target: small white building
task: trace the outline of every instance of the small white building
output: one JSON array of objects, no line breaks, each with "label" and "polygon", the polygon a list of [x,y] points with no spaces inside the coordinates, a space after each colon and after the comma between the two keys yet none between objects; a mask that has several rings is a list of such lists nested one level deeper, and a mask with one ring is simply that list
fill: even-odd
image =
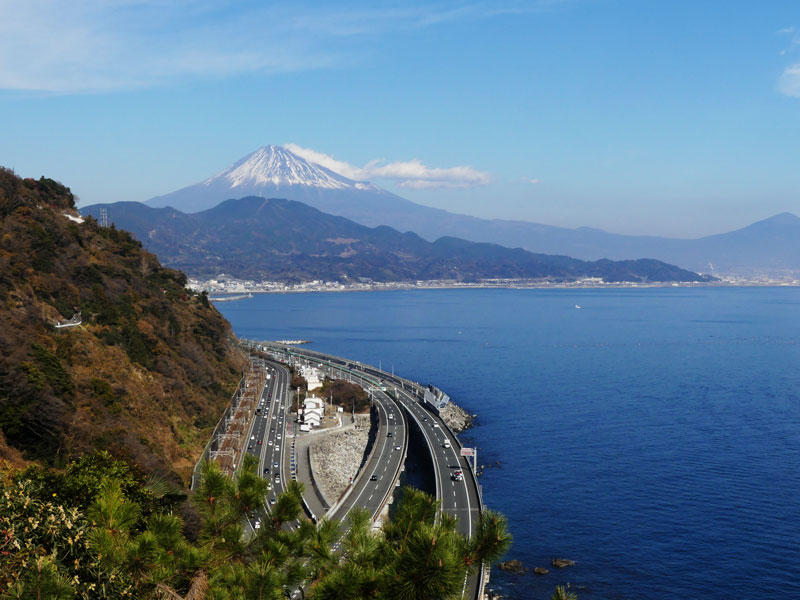
[{"label": "small white building", "polygon": [[324,414],[324,401],[314,396],[304,399],[302,412],[303,422],[312,426],[319,427],[321,421]]},{"label": "small white building", "polygon": [[309,409],[311,408],[316,409],[324,409],[324,401],[321,399],[314,396],[310,396],[305,399],[303,403],[303,409]]},{"label": "small white building", "polygon": [[315,412],[307,413],[309,412],[304,412],[304,423],[301,428],[305,425],[312,427],[319,427],[321,423],[321,416]]},{"label": "small white building", "polygon": [[324,415],[324,409],[318,408],[306,408],[303,412],[304,422],[309,415],[315,415],[321,419]]},{"label": "small white building", "polygon": [[310,392],[321,387],[322,385],[322,381],[320,372],[315,368],[311,367],[304,367],[301,369],[301,373],[307,384],[307,390]]}]

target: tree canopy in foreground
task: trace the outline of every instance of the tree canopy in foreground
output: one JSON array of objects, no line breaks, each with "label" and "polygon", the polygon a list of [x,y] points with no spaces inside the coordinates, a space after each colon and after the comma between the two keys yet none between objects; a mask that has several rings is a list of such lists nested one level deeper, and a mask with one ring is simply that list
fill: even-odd
[{"label": "tree canopy in foreground", "polygon": [[[102,452],[73,461],[62,473],[33,466],[14,476],[0,477],[0,596],[4,599],[52,598],[63,599],[167,598],[173,600],[282,600],[294,594],[315,599],[443,599],[460,597],[465,578],[482,564],[497,561],[511,544],[505,518],[489,510],[482,515],[476,536],[469,540],[457,532],[455,519],[442,513],[437,520],[438,502],[414,488],[404,488],[393,520],[374,532],[368,513],[353,510],[345,523],[324,520],[316,524],[302,516],[302,485],[293,481],[267,512],[263,502],[270,484],[257,475],[255,461],[248,459],[236,479],[225,476],[212,462],[203,465],[201,483],[188,499],[159,481],[147,480],[127,465]],[[249,514],[260,518],[261,527],[253,532],[246,521]]]}]

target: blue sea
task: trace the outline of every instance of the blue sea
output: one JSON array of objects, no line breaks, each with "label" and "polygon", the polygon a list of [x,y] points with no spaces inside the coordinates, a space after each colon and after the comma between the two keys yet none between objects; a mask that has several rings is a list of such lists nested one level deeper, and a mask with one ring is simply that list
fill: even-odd
[{"label": "blue sea", "polygon": [[[508,556],[528,565],[550,568],[548,576],[510,575],[494,570],[491,585],[507,598],[547,599],[556,585],[568,583],[581,599],[800,599],[800,288],[653,288],[612,290],[447,290],[267,295],[217,305],[240,336],[255,339],[309,338],[313,349],[371,363],[414,380],[439,386],[461,405],[478,416],[476,426],[461,436],[478,447],[478,462],[488,466],[481,480],[487,505],[507,515],[515,542]],[[574,559],[577,565],[561,570],[549,567],[552,556]]]}]

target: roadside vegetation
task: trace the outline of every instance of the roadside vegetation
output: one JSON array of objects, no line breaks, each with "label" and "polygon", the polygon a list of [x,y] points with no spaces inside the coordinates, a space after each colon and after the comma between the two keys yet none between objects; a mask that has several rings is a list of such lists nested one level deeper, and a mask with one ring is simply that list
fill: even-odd
[{"label": "roadside vegetation", "polygon": [[[268,514],[260,513],[269,483],[257,475],[255,461],[247,461],[236,480],[226,476],[212,463],[205,464],[197,491],[188,496],[157,480],[147,479],[128,464],[101,452],[71,462],[62,473],[35,466],[0,479],[0,599],[124,599],[221,600],[280,599],[300,588],[302,597],[317,599],[430,599],[459,598],[465,577],[482,563],[497,561],[511,544],[503,516],[487,511],[474,538],[469,541],[457,532],[455,519],[444,514],[436,523],[437,500],[412,488],[405,488],[395,518],[376,533],[366,512],[352,512],[346,529],[333,520],[314,524],[301,513],[301,485],[290,481],[288,491],[280,495]],[[261,527],[254,533],[246,526],[246,516],[261,514]],[[299,526],[291,530],[285,525],[299,520]]]},{"label": "roadside vegetation", "polygon": [[356,412],[356,413],[368,411],[370,407],[369,395],[360,385],[339,379],[332,379],[326,378],[323,382],[321,389],[314,392],[320,397],[330,400],[332,404],[340,406],[348,413]]}]

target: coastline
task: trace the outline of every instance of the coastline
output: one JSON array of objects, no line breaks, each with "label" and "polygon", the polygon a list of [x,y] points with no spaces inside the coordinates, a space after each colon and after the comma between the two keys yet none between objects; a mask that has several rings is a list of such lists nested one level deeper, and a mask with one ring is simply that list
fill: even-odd
[{"label": "coastline", "polygon": [[477,414],[470,414],[467,410],[456,404],[451,399],[445,407],[441,409],[439,415],[448,427],[455,433],[460,433],[472,427]]},{"label": "coastline", "polygon": [[[641,289],[664,288],[796,287],[800,287],[800,280],[722,280],[714,282],[613,282],[593,281],[557,282],[537,280],[500,280],[473,282],[462,282],[443,280],[411,282],[399,282],[344,284],[333,282],[317,282],[294,284],[285,284],[277,282],[259,282],[244,280],[231,280],[225,283],[223,287],[217,282],[190,279],[187,287],[197,292],[204,291],[217,294],[243,295],[236,298],[227,298],[223,301],[245,299],[255,294],[331,293],[425,290],[482,289]],[[221,301],[215,298],[209,298],[213,301]]]}]

